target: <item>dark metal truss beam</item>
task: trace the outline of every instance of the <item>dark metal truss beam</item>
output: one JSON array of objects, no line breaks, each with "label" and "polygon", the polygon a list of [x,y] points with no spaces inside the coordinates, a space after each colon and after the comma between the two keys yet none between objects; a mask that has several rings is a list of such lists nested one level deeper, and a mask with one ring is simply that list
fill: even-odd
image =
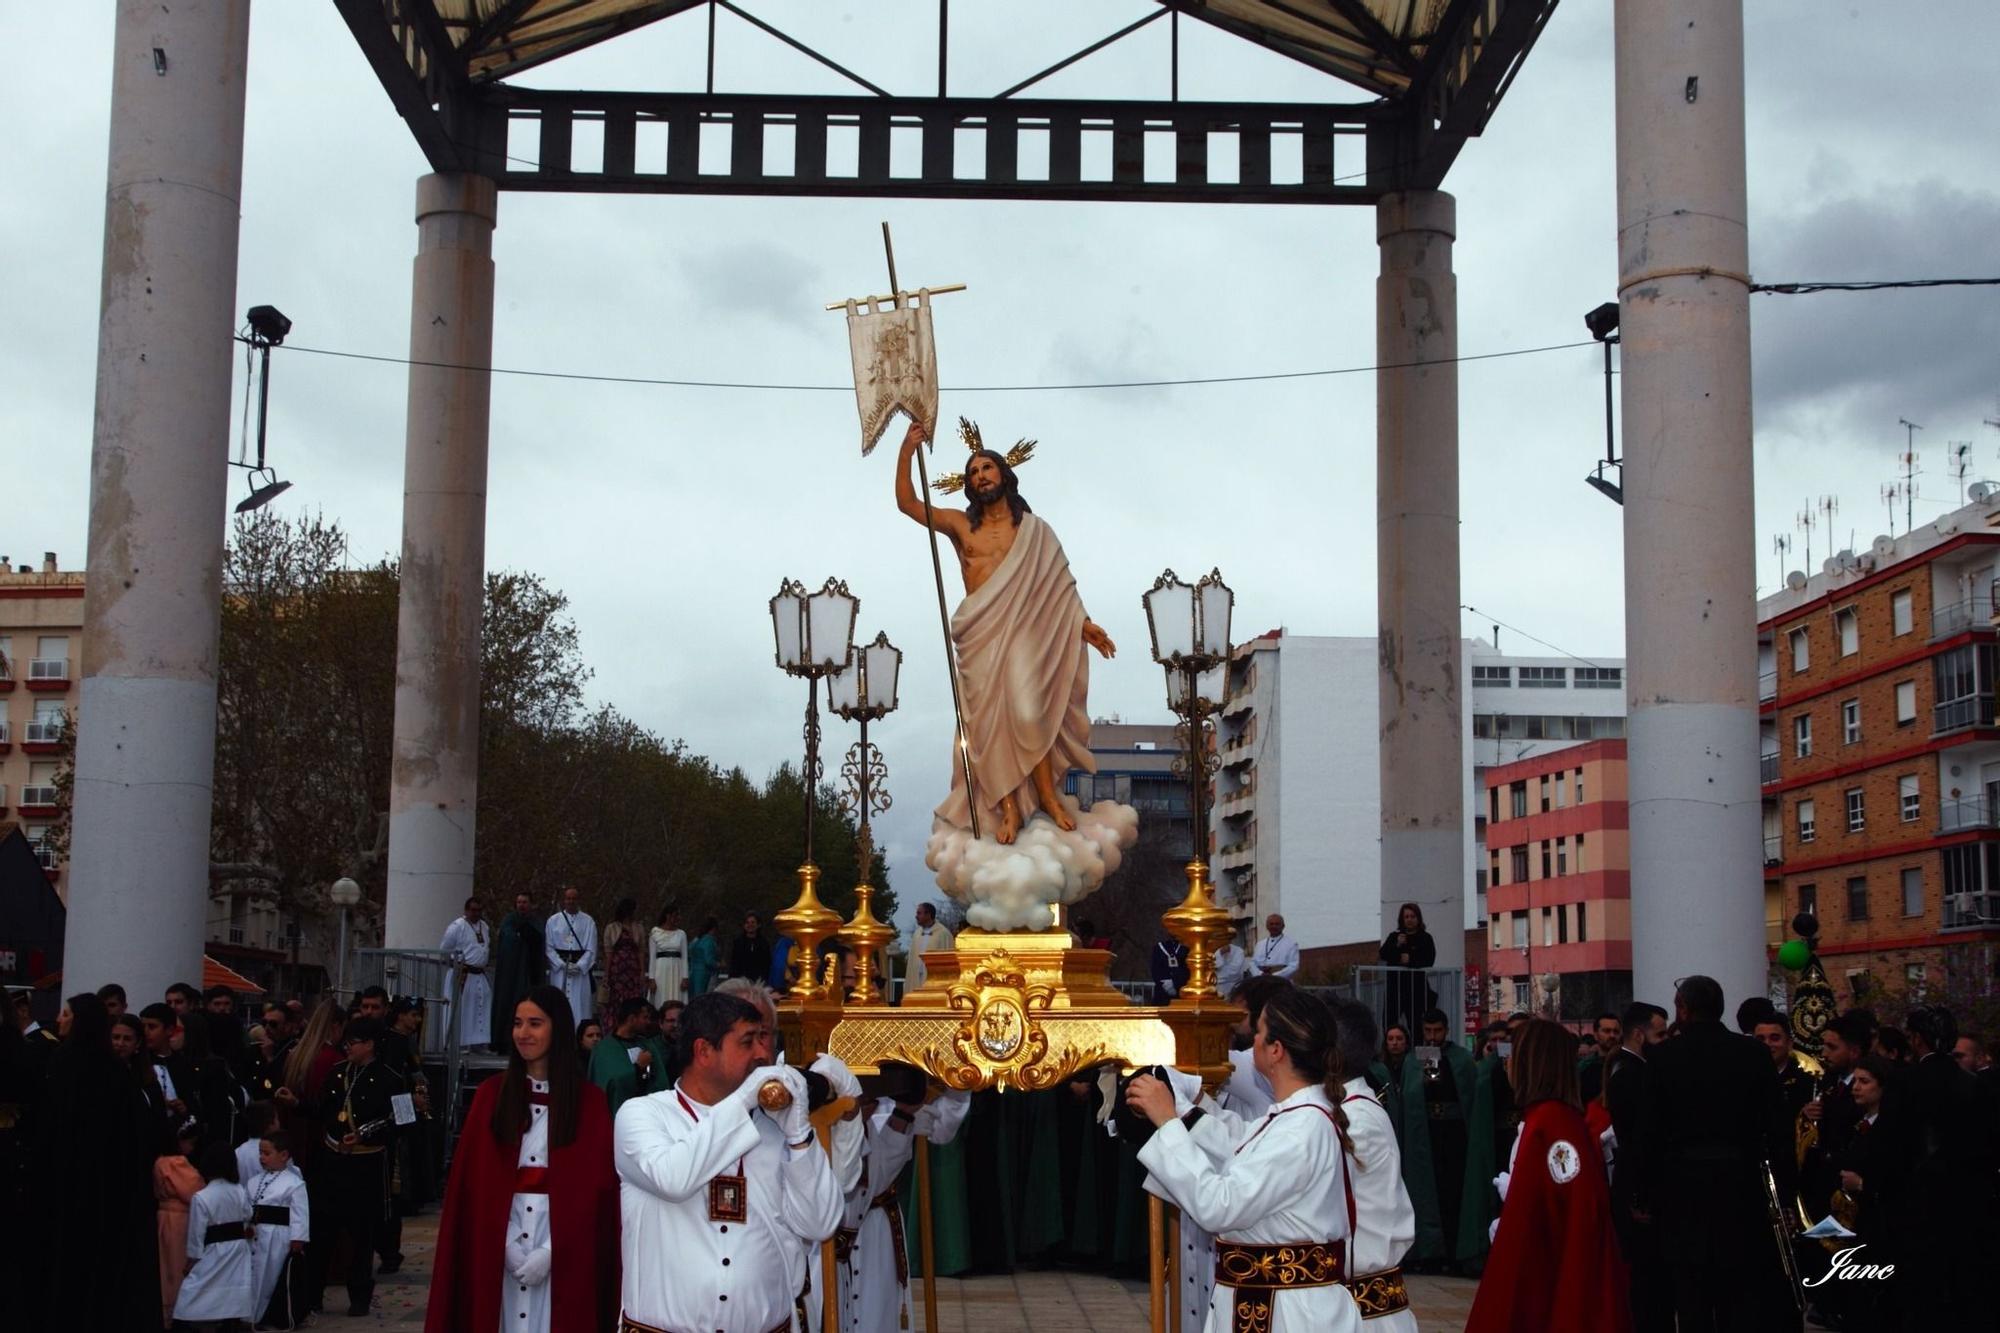
[{"label": "dark metal truss beam", "polygon": [[[1394,140],[1391,110],[1379,104],[1359,105],[956,99],[597,93],[530,90],[499,85],[483,90],[487,113],[506,119],[508,154],[495,175],[502,189],[529,191],[1266,203],[1365,203],[1396,187],[1400,175],[1381,154]],[[590,162],[577,151],[579,128],[589,125]]]}]

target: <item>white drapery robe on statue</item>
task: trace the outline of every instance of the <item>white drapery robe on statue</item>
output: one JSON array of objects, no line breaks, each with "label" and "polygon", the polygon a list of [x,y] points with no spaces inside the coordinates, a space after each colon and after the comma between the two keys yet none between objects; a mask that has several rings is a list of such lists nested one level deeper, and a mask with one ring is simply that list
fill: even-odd
[{"label": "white drapery robe on statue", "polygon": [[[544,940],[549,982],[563,991],[571,1006],[573,1020],[578,1025],[595,1016],[592,995],[591,970],[597,960],[597,923],[586,912],[570,913],[558,909],[545,923]],[[573,961],[566,961],[562,955],[567,951],[575,956]]]},{"label": "white drapery robe on statue", "polygon": [[[1071,768],[1095,774],[1097,766],[1089,747],[1087,648],[1082,637],[1086,613],[1062,548],[1050,527],[1031,513],[1023,515],[1012,548],[984,585],[964,599],[951,619],[951,635],[956,648],[968,743],[979,805],[981,831],[989,836],[998,823],[1000,801],[1012,794],[1023,822],[1040,807],[1030,774],[1048,756],[1056,782]],[[954,752],[950,793],[934,812],[937,819],[957,829],[971,827],[963,771]]]},{"label": "white drapery robe on statue", "polygon": [[[1312,1085],[1275,1104],[1259,1119],[1244,1122],[1228,1115],[1205,1115],[1191,1132],[1177,1119],[1162,1125],[1139,1151],[1138,1160],[1180,1210],[1211,1234],[1225,1241],[1257,1246],[1345,1241],[1349,1235],[1346,1162],[1323,1087]],[[1329,1286],[1280,1290],[1272,1294],[1271,1333],[1360,1333],[1363,1325],[1357,1304],[1343,1283]],[[1211,1333],[1231,1333],[1234,1290],[1218,1283],[1213,1289],[1204,1327]]]},{"label": "white drapery robe on statue", "polygon": [[[1347,1081],[1343,1108],[1349,1117],[1349,1135],[1354,1150],[1348,1160],[1356,1207],[1355,1229],[1349,1243],[1348,1268],[1350,1279],[1398,1267],[1414,1241],[1416,1222],[1413,1205],[1401,1174],[1400,1151],[1390,1114],[1363,1077]],[[1369,1333],[1419,1333],[1415,1313],[1407,1308],[1366,1321]]]},{"label": "white drapery robe on statue", "polygon": [[[865,1173],[846,1199],[843,1227],[856,1233],[841,1278],[842,1333],[893,1333],[918,1327],[912,1316],[910,1286],[898,1278],[897,1234],[886,1208],[901,1209],[901,1201],[893,1198],[885,1207],[873,1206],[874,1200],[895,1189],[902,1172],[913,1156],[916,1136],[922,1135],[938,1146],[954,1139],[970,1106],[969,1093],[947,1092],[919,1110],[907,1130],[899,1132],[889,1125],[895,1104],[883,1101],[868,1125]],[[905,1236],[904,1271],[916,1277],[919,1257]]]},{"label": "white drapery robe on statue", "polygon": [[[248,1178],[246,1189],[253,1214],[263,1208],[285,1208],[287,1221],[281,1224],[273,1221],[256,1220],[252,1249],[253,1319],[262,1319],[282,1278],[292,1241],[310,1241],[309,1214],[307,1187],[297,1167],[289,1164],[279,1172],[260,1172]],[[307,1311],[288,1311],[282,1326],[293,1327]]]},{"label": "white drapery robe on statue", "polygon": [[458,1006],[453,1029],[460,1046],[484,1046],[492,1041],[491,1021],[492,991],[489,972],[491,928],[486,921],[470,922],[462,916],[448,926],[439,948],[466,969],[459,983]]},{"label": "white drapery robe on statue", "polygon": [[[679,1087],[625,1102],[614,1121],[615,1163],[621,1182],[623,1272],[621,1290],[623,1312],[633,1320],[661,1328],[719,1330],[723,1333],[766,1333],[792,1319],[808,1251],[833,1235],[840,1221],[842,1200],[831,1162],[815,1141],[794,1152],[774,1122],[733,1095],[712,1108],[695,1101]],[[739,1171],[746,1179],[746,1219],[735,1223],[710,1220],[710,1181]]]},{"label": "white drapery robe on statue", "polygon": [[687,992],[687,965],[688,939],[684,930],[667,931],[655,925],[648,934],[648,974],[653,983],[652,1002],[657,1007],[671,1001],[685,1002],[692,997]]},{"label": "white drapery robe on statue", "polygon": [[182,1283],[173,1311],[175,1321],[202,1322],[252,1319],[260,1312],[253,1311],[252,1256],[248,1237],[207,1242],[208,1228],[228,1224],[247,1225],[251,1215],[248,1197],[240,1185],[221,1179],[209,1181],[190,1202],[185,1256],[196,1261]]}]

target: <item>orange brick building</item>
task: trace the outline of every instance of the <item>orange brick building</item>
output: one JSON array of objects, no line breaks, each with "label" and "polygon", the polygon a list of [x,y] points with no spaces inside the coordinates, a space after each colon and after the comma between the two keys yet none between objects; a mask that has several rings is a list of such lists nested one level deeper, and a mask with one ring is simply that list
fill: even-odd
[{"label": "orange brick building", "polygon": [[1820,922],[1819,954],[1842,999],[1869,1003],[1886,995],[1946,999],[1995,994],[2000,956],[2000,722],[1995,703],[1996,651],[1992,593],[2000,561],[2000,501],[1980,501],[1898,539],[1879,538],[1868,553],[1833,558],[1820,572],[1759,603],[1767,944],[1782,942],[1794,913],[1813,912]]},{"label": "orange brick building", "polygon": [[1558,976],[1557,1017],[1572,1025],[1588,1024],[1600,1011],[1620,1011],[1632,998],[1629,846],[1625,740],[1613,739],[1575,745],[1486,770],[1486,816],[1489,1012],[1545,1011],[1548,1005],[1537,980],[1550,972]]}]

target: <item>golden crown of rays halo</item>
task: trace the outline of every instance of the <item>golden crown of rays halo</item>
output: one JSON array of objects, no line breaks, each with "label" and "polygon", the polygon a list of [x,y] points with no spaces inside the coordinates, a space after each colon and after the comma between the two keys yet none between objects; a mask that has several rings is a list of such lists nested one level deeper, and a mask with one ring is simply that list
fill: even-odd
[{"label": "golden crown of rays halo", "polygon": [[[1038,441],[1021,438],[1003,456],[1008,468],[1018,468],[1031,459]],[[959,419],[959,435],[971,455],[985,449],[979,426],[962,415]],[[934,490],[944,494],[955,494],[963,489],[965,482],[963,473],[954,472],[942,475],[931,483]]]}]

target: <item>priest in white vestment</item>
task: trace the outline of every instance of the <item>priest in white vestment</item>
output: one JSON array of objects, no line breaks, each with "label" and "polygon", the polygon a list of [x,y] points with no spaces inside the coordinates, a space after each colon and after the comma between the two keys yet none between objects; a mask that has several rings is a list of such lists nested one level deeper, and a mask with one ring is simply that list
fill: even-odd
[{"label": "priest in white vestment", "polygon": [[544,945],[548,966],[548,982],[563,991],[579,1026],[596,1012],[592,999],[591,973],[596,961],[598,936],[596,921],[581,909],[579,891],[572,887],[563,891],[560,908],[545,922]]},{"label": "priest in white vestment", "polygon": [[[833,1235],[841,1220],[842,1197],[832,1163],[816,1141],[808,1116],[806,1079],[798,1069],[758,1065],[763,1018],[755,1006],[734,995],[711,993],[693,999],[682,1018],[682,1039],[690,1059],[673,1089],[628,1101],[614,1120],[615,1162],[621,1181],[623,1315],[629,1323],[670,1333],[769,1333],[794,1326],[809,1251]],[[769,1082],[782,1083],[790,1104],[777,1111],[762,1108],[759,1095]]]},{"label": "priest in white vestment", "polygon": [[450,1023],[456,1040],[461,1047],[485,1047],[491,1040],[492,987],[489,973],[491,937],[491,925],[483,920],[483,902],[477,896],[466,899],[462,916],[450,923],[439,948],[451,958],[458,980],[457,1007]]}]

